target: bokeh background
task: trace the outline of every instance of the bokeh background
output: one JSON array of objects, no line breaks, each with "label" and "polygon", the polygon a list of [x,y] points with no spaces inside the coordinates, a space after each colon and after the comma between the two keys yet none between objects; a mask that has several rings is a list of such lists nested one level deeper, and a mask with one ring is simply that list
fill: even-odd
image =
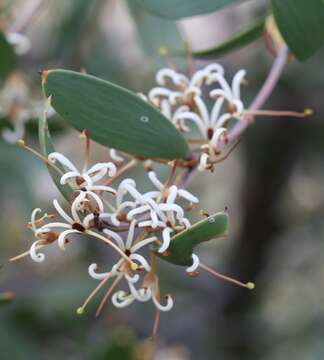
[{"label": "bokeh background", "polygon": [[[0,308],[0,359],[9,359],[138,359],[179,360],[196,359],[249,360],[324,359],[324,243],[323,239],[324,225],[323,159],[324,141],[323,105],[324,87],[323,51],[302,65],[292,61],[288,66],[265,108],[302,111],[312,107],[315,115],[306,119],[282,118],[259,118],[244,135],[238,147],[228,160],[217,166],[213,174],[196,175],[188,188],[200,198],[200,207],[211,212],[229,208],[231,225],[228,239],[203,244],[198,251],[202,260],[214,268],[245,281],[255,281],[257,285],[253,292],[220,282],[203,273],[194,280],[185,275],[182,269],[159,262],[162,290],[172,293],[176,301],[174,309],[162,316],[158,344],[154,351],[150,337],[154,312],[153,306],[136,304],[122,311],[109,306],[99,319],[95,319],[94,313],[100,297],[93,302],[81,318],[74,312],[95,285],[88,277],[87,268],[91,262],[109,262],[110,258],[96,242],[73,242],[64,255],[53,246],[42,265],[27,259],[9,265],[9,258],[29,248],[33,234],[25,227],[35,206],[51,212],[51,200],[60,197],[43,164],[21,149],[0,139],[0,190],[1,194],[0,291],[15,292],[14,302]],[[268,1],[255,0],[209,15],[173,22],[153,17],[136,6],[133,1],[113,0],[46,0],[23,31],[31,39],[32,49],[20,58],[16,75],[28,85],[28,97],[42,99],[38,70],[58,67],[87,72],[137,91],[145,92],[154,85],[154,72],[165,63],[159,56],[158,48],[165,45],[171,51],[183,48],[183,39],[189,42],[193,49],[204,49],[221,42],[255,17],[268,11]],[[248,70],[248,85],[244,90],[244,100],[247,105],[263,83],[273,60],[261,39],[252,45],[216,60],[224,66],[230,78],[240,67]],[[66,126],[62,120],[55,117],[49,121],[56,148],[81,163],[82,145],[77,133]],[[5,30],[16,22],[28,1],[0,1],[0,25]],[[28,123],[25,141],[37,148],[37,121]],[[101,161],[107,158],[107,150],[96,145],[92,160]],[[139,170],[131,173],[144,188],[147,181]],[[186,70],[185,58],[173,56],[179,70]],[[195,68],[205,65],[206,61],[196,60]],[[16,82],[14,89],[24,86]]]}]

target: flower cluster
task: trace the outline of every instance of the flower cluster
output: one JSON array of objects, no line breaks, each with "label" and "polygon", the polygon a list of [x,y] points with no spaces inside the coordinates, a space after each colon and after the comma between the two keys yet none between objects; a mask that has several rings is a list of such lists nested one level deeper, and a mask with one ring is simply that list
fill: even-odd
[{"label": "flower cluster", "polygon": [[[156,75],[156,83],[159,85],[150,90],[147,97],[141,94],[142,98],[149,101],[159,109],[181,132],[188,133],[192,131],[192,128],[188,126],[188,122],[194,123],[200,134],[200,139],[188,139],[188,143],[200,144],[199,150],[201,153],[198,170],[202,171],[213,169],[213,164],[218,161],[217,157],[220,153],[220,146],[226,142],[226,137],[228,129],[228,124],[231,119],[241,120],[244,112],[244,105],[241,99],[240,87],[244,80],[246,70],[239,70],[234,76],[231,85],[226,81],[223,68],[218,64],[210,64],[194,73],[191,79],[171,68],[164,68],[158,71]],[[203,94],[208,88],[209,96],[214,103],[210,111],[206,103],[203,98],[205,94]]]},{"label": "flower cluster", "polygon": [[[154,329],[156,330],[160,312],[172,310],[174,302],[171,294],[161,297],[156,264],[156,255],[167,256],[173,236],[192,226],[186,214],[199,202],[198,198],[180,186],[179,177],[175,178],[176,162],[173,163],[169,176],[165,182],[161,182],[153,170],[148,171],[148,178],[152,185],[152,190],[141,193],[132,177],[119,181],[119,175],[123,171],[112,162],[102,162],[89,166],[90,141],[86,130],[80,136],[86,140],[85,160],[81,171],[66,156],[57,152],[52,152],[43,160],[60,174],[60,185],[70,187],[72,194],[70,198],[69,211],[65,211],[58,201],[54,198],[53,205],[56,213],[41,215],[41,208],[34,209],[28,226],[34,234],[35,239],[29,250],[11,259],[11,261],[17,260],[29,255],[33,261],[39,263],[45,260],[44,248],[56,243],[60,249],[65,251],[72,236],[84,236],[102,241],[109,246],[118,257],[117,261],[104,272],[99,272],[97,263],[91,264],[88,269],[89,275],[100,282],[85,301],[83,305],[76,310],[81,315],[88,303],[109,280],[113,280],[97,311],[98,316],[109,298],[116,307],[121,308],[129,305],[136,301],[141,302],[152,301],[156,308],[156,319]],[[192,275],[196,275],[198,267],[212,274],[211,269],[200,263],[198,255],[192,254],[192,264],[185,270]],[[116,289],[123,279],[126,283],[126,289]],[[228,279],[250,289],[251,285],[244,284]],[[212,275],[225,278],[217,273]],[[21,140],[21,145],[28,149]],[[61,220],[57,221],[57,215]]]}]

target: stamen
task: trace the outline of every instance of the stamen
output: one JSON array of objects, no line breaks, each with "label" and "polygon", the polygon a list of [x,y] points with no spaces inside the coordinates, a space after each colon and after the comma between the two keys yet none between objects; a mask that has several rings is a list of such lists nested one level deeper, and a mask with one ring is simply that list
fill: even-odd
[{"label": "stamen", "polygon": [[82,306],[77,309],[77,313],[78,315],[82,315],[83,314],[85,309],[88,304],[99,291],[111,277],[112,273],[109,273],[106,278],[101,281],[90,294],[84,302]]},{"label": "stamen", "polygon": [[90,158],[90,141],[88,129],[84,129],[80,135],[80,138],[86,140],[85,151],[84,161],[83,172],[86,172],[87,169],[89,164]]},{"label": "stamen", "polygon": [[214,270],[201,263],[198,266],[207,272],[211,275],[215,277],[219,278],[226,281],[237,285],[241,287],[248,288],[246,289],[252,290],[255,288],[255,284],[251,282],[245,283],[239,281],[230,277],[229,277],[217,272]]},{"label": "stamen", "polygon": [[154,339],[156,338],[159,326],[160,320],[161,311],[157,308],[156,310],[154,322],[153,326],[152,337]]},{"label": "stamen", "polygon": [[99,306],[96,312],[95,316],[98,317],[100,314],[102,310],[105,306],[109,299],[109,298],[116,287],[122,279],[124,276],[123,274],[118,277],[117,277],[111,286],[106,293]]},{"label": "stamen", "polygon": [[313,110],[311,109],[305,109],[304,112],[286,111],[281,111],[261,110],[253,110],[255,111],[250,110],[246,110],[242,113],[245,115],[255,116],[259,116],[284,117],[289,117],[304,118],[313,115]]},{"label": "stamen", "polygon": [[64,175],[63,171],[60,169],[48,159],[40,153],[26,145],[23,139],[19,139],[21,140],[18,140],[17,145],[21,147],[35,155],[38,158],[50,166],[62,176]]}]

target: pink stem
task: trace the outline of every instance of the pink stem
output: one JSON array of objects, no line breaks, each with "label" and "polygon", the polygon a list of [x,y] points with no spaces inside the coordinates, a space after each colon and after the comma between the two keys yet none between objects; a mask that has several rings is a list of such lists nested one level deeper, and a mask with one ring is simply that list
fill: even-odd
[{"label": "pink stem", "polygon": [[[279,79],[281,75],[288,58],[289,51],[287,46],[283,46],[280,50],[265,81],[262,87],[250,106],[248,110],[257,110],[261,108],[267,100],[271,94]],[[233,127],[233,129],[229,132],[228,137],[229,142],[236,140],[246,129],[250,125],[252,116],[247,115]]]}]

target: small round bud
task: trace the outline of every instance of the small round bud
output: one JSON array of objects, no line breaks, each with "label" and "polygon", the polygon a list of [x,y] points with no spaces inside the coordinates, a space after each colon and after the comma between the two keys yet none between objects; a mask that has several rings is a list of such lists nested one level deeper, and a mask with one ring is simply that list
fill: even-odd
[{"label": "small round bud", "polygon": [[166,56],[168,53],[168,51],[166,47],[160,47],[159,50],[159,55],[162,56]]},{"label": "small round bud", "polygon": [[25,145],[25,143],[23,139],[19,139],[17,142],[17,145],[21,147],[24,147]]},{"label": "small round bud", "polygon": [[253,290],[255,288],[255,284],[252,282],[248,282],[247,284],[246,282],[246,286],[249,290]]},{"label": "small round bud", "polygon": [[84,309],[81,307],[79,307],[76,311],[76,312],[78,315],[82,315],[84,313]]},{"label": "small round bud", "polygon": [[138,269],[138,265],[136,263],[132,262],[130,266],[132,271],[136,271]]},{"label": "small round bud", "polygon": [[306,116],[310,116],[314,114],[312,113],[314,113],[312,109],[307,108],[307,109],[304,110],[304,115]]}]

